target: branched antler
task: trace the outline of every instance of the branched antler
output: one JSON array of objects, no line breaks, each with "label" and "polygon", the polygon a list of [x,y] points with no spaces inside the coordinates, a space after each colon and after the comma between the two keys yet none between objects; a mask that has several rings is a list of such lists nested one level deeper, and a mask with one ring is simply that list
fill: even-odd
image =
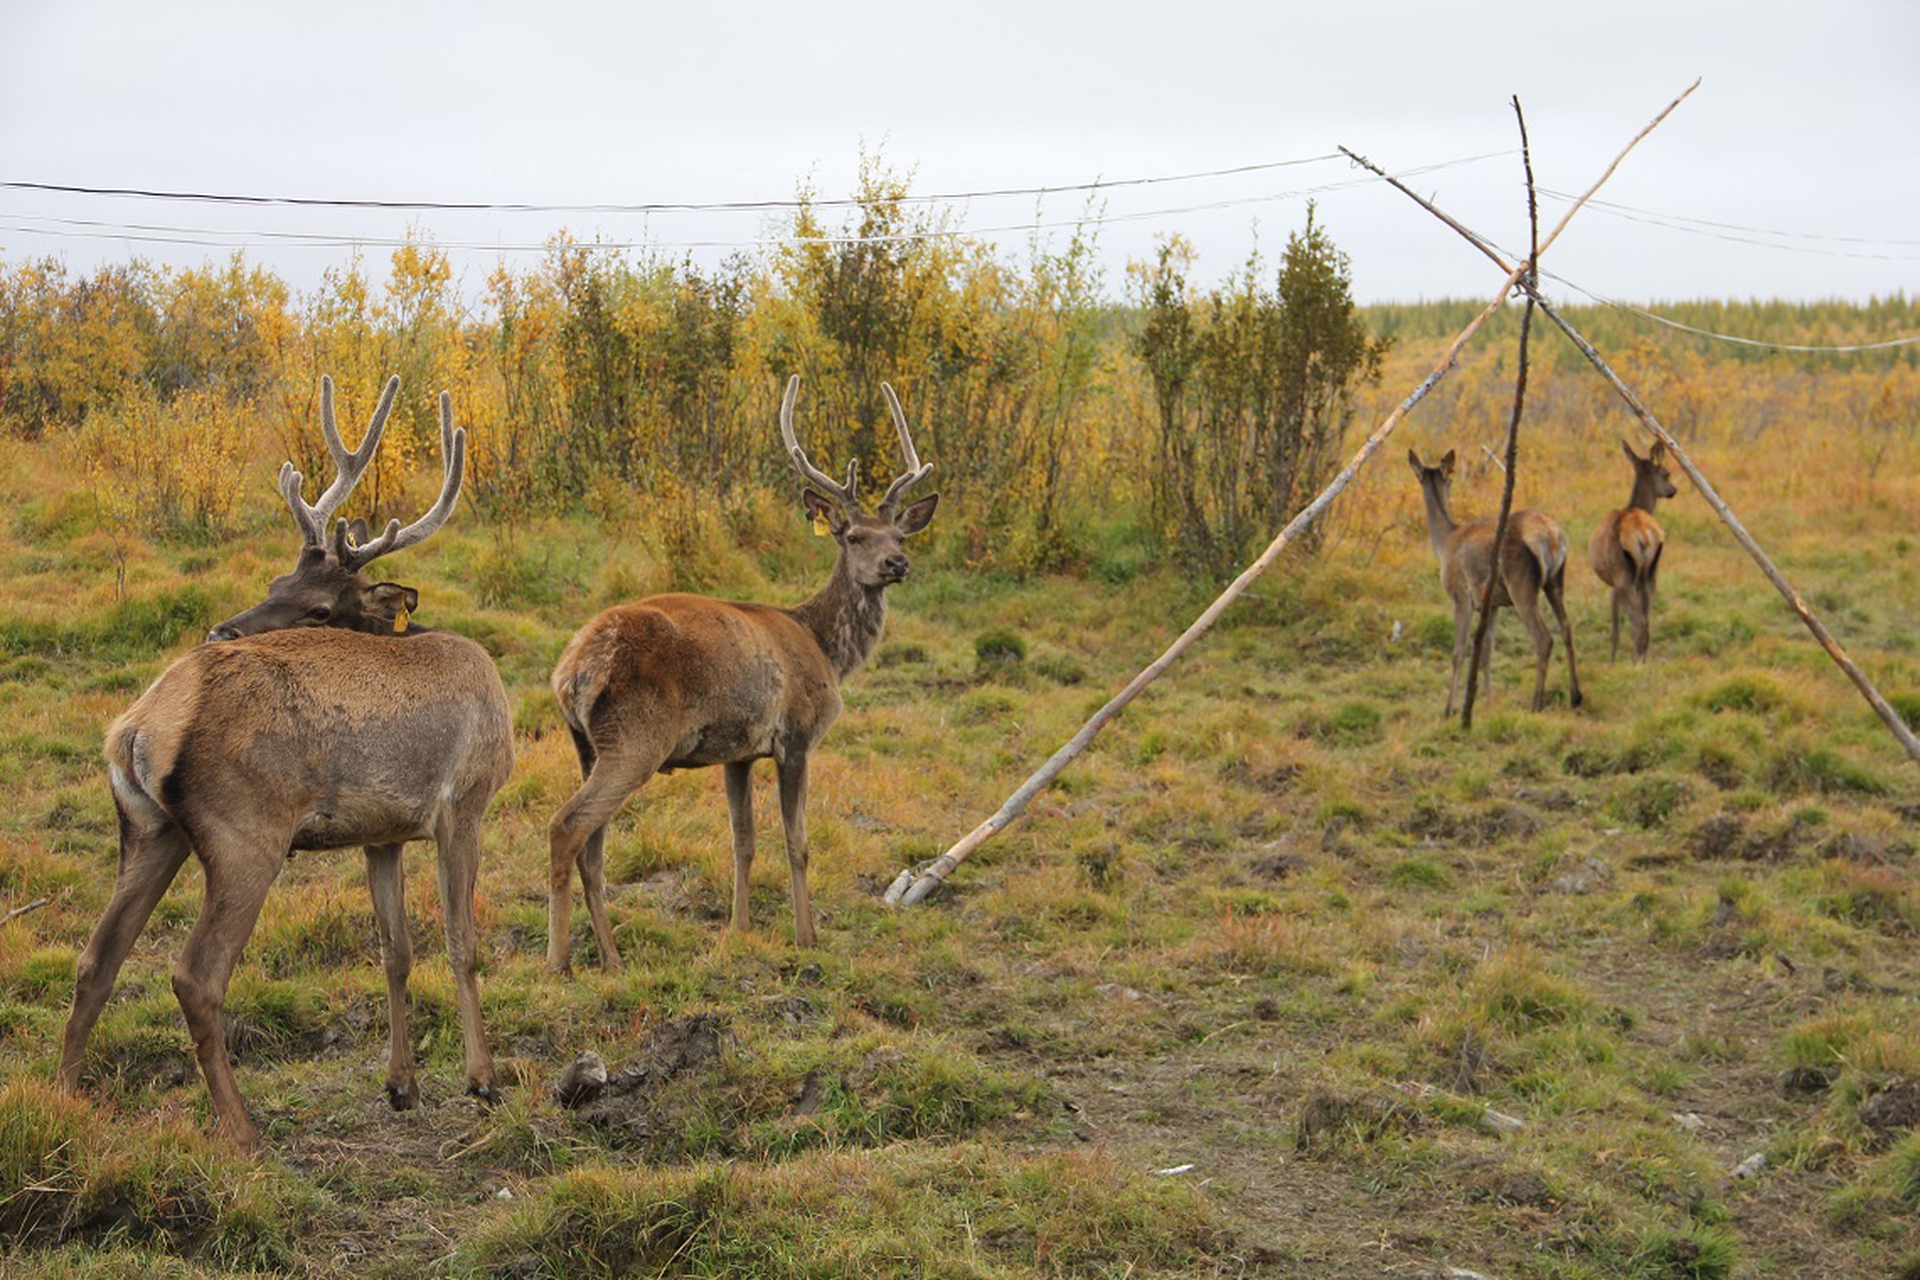
[{"label": "branched antler", "polygon": [[[858,458],[849,465],[848,478],[844,484],[835,481],[813,465],[796,439],[792,419],[793,408],[800,382],[799,374],[790,377],[780,410],[780,427],[790,460],[808,483],[836,501],[849,513],[857,511],[856,493],[858,474]],[[922,464],[913,443],[906,418],[897,396],[889,384],[882,382],[882,388],[905,459],[906,471],[891,482],[877,509],[880,516],[890,518],[899,499],[910,486],[923,479],[933,471],[932,463]]]},{"label": "branched antler", "polygon": [[381,556],[419,544],[440,528],[452,513],[463,481],[466,437],[465,428],[455,428],[450,394],[443,390],[440,396],[441,441],[444,466],[442,491],[433,506],[419,519],[403,528],[398,519],[392,519],[381,535],[361,546],[351,546],[346,535],[347,523],[341,520],[336,531],[336,552],[343,566],[356,571]]},{"label": "branched antler", "polygon": [[907,420],[896,393],[888,383],[882,381],[882,389],[899,438],[907,469],[889,485],[877,511],[883,517],[891,517],[896,503],[909,487],[932,473],[932,463],[922,464],[913,445]]},{"label": "branched antler", "polygon": [[279,489],[287,502],[307,546],[325,547],[328,521],[361,480],[378,447],[401,381],[397,375],[389,378],[358,450],[346,450],[336,427],[333,404],[333,384],[330,376],[323,376],[321,400],[322,432],[336,467],[336,476],[314,505],[307,505],[302,496],[303,477],[290,461],[283,464],[279,474]]},{"label": "branched antler", "polygon": [[[336,476],[314,504],[308,505],[302,497],[303,476],[290,461],[282,465],[278,484],[308,547],[326,548],[329,523],[364,475],[381,442],[400,383],[398,375],[389,377],[359,448],[349,451],[341,440],[335,420],[332,378],[323,375],[321,393],[321,422],[323,435],[336,467]],[[334,527],[332,539],[336,557],[344,567],[355,572],[380,556],[419,544],[444,524],[453,510],[464,476],[466,430],[454,426],[450,395],[443,391],[440,398],[441,440],[444,463],[443,488],[436,502],[423,517],[402,529],[399,519],[392,520],[380,536],[363,545],[354,545],[348,535],[348,522],[342,519]]]},{"label": "branched antler", "polygon": [[797,373],[790,377],[782,402],[779,421],[783,440],[790,460],[806,481],[837,502],[850,515],[858,511],[856,496],[858,477],[858,461],[856,457],[850,465],[845,483],[837,482],[813,465],[796,439],[792,419],[793,409],[801,379]]}]

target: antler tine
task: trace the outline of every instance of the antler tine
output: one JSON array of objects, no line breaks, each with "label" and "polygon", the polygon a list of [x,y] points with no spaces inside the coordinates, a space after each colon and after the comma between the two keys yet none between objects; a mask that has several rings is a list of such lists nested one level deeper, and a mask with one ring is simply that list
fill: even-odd
[{"label": "antler tine", "polygon": [[855,492],[857,485],[857,459],[850,466],[846,483],[837,482],[813,465],[796,439],[792,419],[793,409],[801,379],[798,374],[793,374],[790,379],[783,397],[779,420],[782,437],[790,460],[806,481],[840,503],[848,511],[855,510]]},{"label": "antler tine", "polygon": [[906,471],[894,480],[883,497],[879,509],[881,515],[890,515],[894,504],[905,490],[934,471],[932,463],[922,464],[912,441],[907,420],[898,398],[889,383],[882,382],[882,389],[894,423],[905,459]]},{"label": "antler tine", "polygon": [[444,463],[443,486],[439,497],[424,516],[402,529],[399,519],[392,519],[380,536],[359,547],[349,548],[344,534],[345,522],[341,521],[337,541],[343,562],[355,570],[386,554],[418,545],[439,529],[453,512],[463,482],[466,447],[466,430],[454,427],[451,397],[444,389],[440,396],[441,435]]},{"label": "antler tine", "polygon": [[389,377],[359,449],[347,450],[337,430],[333,403],[334,388],[330,376],[323,375],[321,390],[321,423],[323,436],[335,464],[336,476],[314,504],[308,505],[300,495],[304,478],[289,462],[281,468],[279,484],[307,544],[324,546],[327,522],[359,483],[378,448],[401,381],[397,375]]}]

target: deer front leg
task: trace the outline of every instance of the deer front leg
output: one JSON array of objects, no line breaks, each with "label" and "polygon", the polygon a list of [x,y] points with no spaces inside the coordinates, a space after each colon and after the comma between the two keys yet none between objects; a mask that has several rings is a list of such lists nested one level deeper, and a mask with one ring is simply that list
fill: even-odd
[{"label": "deer front leg", "polygon": [[478,792],[466,796],[462,809],[439,834],[437,871],[445,918],[447,951],[456,986],[465,1057],[467,1092],[490,1103],[496,1096],[495,1071],[483,1024],[477,980],[478,931],[475,919],[475,899],[482,849],[478,831],[488,795]]},{"label": "deer front leg", "polygon": [[791,879],[791,894],[795,919],[795,939],[800,946],[809,947],[816,945],[815,923],[806,881],[808,858],[805,812],[808,784],[808,757],[803,750],[777,760],[778,785]]},{"label": "deer front leg", "polygon": [[255,925],[269,889],[281,866],[290,840],[285,835],[260,841],[220,832],[199,850],[206,874],[206,897],[172,977],[172,985],[188,1025],[220,1131],[241,1150],[257,1151],[262,1141],[238,1088],[227,1051],[223,1008],[234,965]]},{"label": "deer front leg", "polygon": [[391,844],[365,847],[368,886],[374,909],[381,961],[387,980],[390,1042],[386,1087],[389,1104],[395,1110],[408,1110],[418,1105],[419,1093],[409,1031],[408,986],[412,961],[411,938],[404,911],[404,879],[401,859],[402,845]]},{"label": "deer front leg", "polygon": [[72,1009],[65,1028],[56,1083],[70,1093],[78,1090],[81,1064],[88,1039],[110,995],[122,964],[157,904],[178,873],[190,850],[183,832],[170,822],[157,831],[145,831],[123,812],[120,866],[112,897],[78,961]]},{"label": "deer front leg", "polygon": [[752,761],[737,761],[724,764],[724,779],[731,831],[734,870],[730,928],[743,932],[750,930],[750,872],[755,853],[755,836],[750,774]]}]

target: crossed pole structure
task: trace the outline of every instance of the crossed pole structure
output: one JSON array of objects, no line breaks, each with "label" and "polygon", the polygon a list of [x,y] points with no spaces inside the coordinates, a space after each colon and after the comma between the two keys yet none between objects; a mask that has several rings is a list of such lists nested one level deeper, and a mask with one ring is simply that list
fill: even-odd
[{"label": "crossed pole structure", "polygon": [[921,867],[902,870],[883,896],[889,905],[913,905],[925,900],[981,845],[1022,816],[1032,800],[1090,745],[1097,734],[1158,677],[1171,667],[1326,509],[1368,463],[1411,410],[1452,369],[1467,342],[1519,291],[1567,336],[1608,381],[1647,430],[1669,450],[1699,492],[1827,652],[1849,677],[1916,764],[1920,764],[1920,740],[1846,653],[1752,537],[1684,449],[1595,350],[1537,290],[1537,261],[1640,141],[1653,131],[1700,85],[1698,79],[1633,136],[1591,186],[1577,198],[1527,259],[1513,265],[1482,239],[1366,159],[1342,146],[1339,150],[1413,200],[1465,238],[1507,273],[1492,300],[1454,337],[1426,377],[1387,416],[1328,485],[1283,528],[1270,544],[1154,662],[1145,668],[1100,709],[992,814],[938,858]]}]

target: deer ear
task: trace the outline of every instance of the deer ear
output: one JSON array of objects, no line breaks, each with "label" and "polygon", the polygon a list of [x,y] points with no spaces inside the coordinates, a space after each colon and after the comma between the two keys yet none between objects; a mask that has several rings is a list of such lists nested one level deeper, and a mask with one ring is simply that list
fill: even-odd
[{"label": "deer ear", "polygon": [[1656,440],[1649,450],[1648,460],[1656,466],[1664,465],[1666,450],[1664,443]]},{"label": "deer ear", "polygon": [[838,503],[809,488],[803,491],[803,504],[810,519],[817,525],[824,522],[830,532],[836,535],[844,531],[847,521]]},{"label": "deer ear", "polygon": [[1449,449],[1442,459],[1439,465],[1443,478],[1450,480],[1455,469],[1456,455],[1454,450]]},{"label": "deer ear", "polygon": [[1408,462],[1416,477],[1421,476],[1423,468],[1415,450],[1410,446],[1407,452]]},{"label": "deer ear", "polygon": [[402,612],[409,614],[417,610],[420,595],[416,589],[391,582],[381,582],[365,588],[361,593],[363,612],[371,616],[388,620],[396,619]]},{"label": "deer ear", "polygon": [[913,503],[895,516],[893,522],[903,535],[916,534],[926,527],[933,517],[939,496],[936,492]]},{"label": "deer ear", "polygon": [[1636,464],[1643,460],[1635,453],[1627,441],[1623,438],[1621,445],[1623,452],[1628,459]]}]

